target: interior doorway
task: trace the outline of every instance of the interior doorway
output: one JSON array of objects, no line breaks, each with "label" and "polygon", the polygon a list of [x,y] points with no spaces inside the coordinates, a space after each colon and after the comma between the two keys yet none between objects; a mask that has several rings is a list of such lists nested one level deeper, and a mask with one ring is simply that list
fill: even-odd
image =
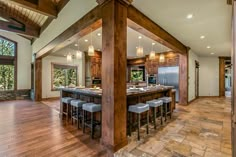
[{"label": "interior doorway", "polygon": [[198,98],[199,96],[199,66],[200,66],[198,61],[195,60],[195,98]]},{"label": "interior doorway", "polygon": [[232,67],[231,60],[225,60],[225,96],[227,97],[231,97],[231,95],[232,81],[231,83],[232,77],[231,75],[232,71]]}]

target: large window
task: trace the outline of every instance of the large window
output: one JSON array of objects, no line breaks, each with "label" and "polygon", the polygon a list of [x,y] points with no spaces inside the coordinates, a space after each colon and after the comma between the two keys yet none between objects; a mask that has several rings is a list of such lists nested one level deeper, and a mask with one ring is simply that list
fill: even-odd
[{"label": "large window", "polygon": [[52,66],[52,90],[56,90],[61,87],[66,87],[66,86],[70,87],[77,86],[77,66],[72,66],[56,64],[53,63]]},{"label": "large window", "polygon": [[4,37],[0,36],[0,91],[15,90],[17,84],[16,79],[17,59],[17,43],[8,39],[7,39]]}]

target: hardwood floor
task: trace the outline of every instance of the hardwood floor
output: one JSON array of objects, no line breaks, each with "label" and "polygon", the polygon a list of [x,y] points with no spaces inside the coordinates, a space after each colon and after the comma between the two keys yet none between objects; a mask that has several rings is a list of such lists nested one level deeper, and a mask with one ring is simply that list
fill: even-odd
[{"label": "hardwood floor", "polygon": [[107,156],[106,150],[100,145],[98,140],[91,140],[89,136],[84,134],[74,126],[70,124],[66,124],[59,119],[58,112],[47,106],[41,103],[37,103],[30,101],[9,101],[7,102],[0,102],[0,157],[39,157],[43,156],[48,157],[61,157],[59,156],[67,157],[71,157],[76,156],[80,157],[87,156]]}]

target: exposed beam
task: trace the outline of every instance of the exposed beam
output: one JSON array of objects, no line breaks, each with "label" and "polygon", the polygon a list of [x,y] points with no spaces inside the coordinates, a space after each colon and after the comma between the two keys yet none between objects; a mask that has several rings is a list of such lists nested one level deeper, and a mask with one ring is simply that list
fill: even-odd
[{"label": "exposed beam", "polygon": [[31,25],[24,24],[18,25],[20,24],[16,24],[12,22],[10,22],[0,21],[0,29],[11,32],[14,32],[22,35],[26,35],[27,36],[36,38],[39,37],[39,29],[34,29],[36,28],[29,26]]},{"label": "exposed beam", "polygon": [[68,43],[68,40],[72,41],[77,37],[81,37],[85,35],[91,31],[90,28],[91,28],[94,30],[100,27],[101,27],[102,23],[101,18],[100,6],[95,7],[95,8],[85,15],[79,20],[68,28],[62,33],[50,42],[47,45],[37,52],[36,58],[41,58],[46,56],[53,52],[54,52],[59,49],[65,44]]},{"label": "exposed beam", "polygon": [[178,52],[179,53],[186,53],[187,49],[185,45],[184,45],[174,37],[162,28],[157,24],[150,19],[145,15],[135,8],[134,6],[130,5],[128,9],[128,26],[133,29],[150,38],[160,43],[161,43],[174,51]]},{"label": "exposed beam", "polygon": [[16,4],[20,6],[28,9],[50,17],[55,18],[57,17],[58,12],[57,12],[55,4],[50,0],[40,0],[38,1],[38,5],[35,4],[25,0],[10,0],[10,1],[15,3]]}]

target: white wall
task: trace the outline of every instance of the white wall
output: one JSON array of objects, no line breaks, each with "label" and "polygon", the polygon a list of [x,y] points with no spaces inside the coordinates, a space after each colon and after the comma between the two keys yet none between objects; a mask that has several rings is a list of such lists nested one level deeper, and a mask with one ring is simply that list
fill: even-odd
[{"label": "white wall", "polygon": [[200,70],[199,75],[200,75],[199,82],[200,86],[199,87],[199,96],[219,96],[219,61],[218,57],[199,57]]},{"label": "white wall", "polygon": [[32,49],[31,42],[28,40],[14,33],[4,32],[6,31],[0,31],[0,35],[17,42],[17,89],[31,89],[31,61]]},{"label": "white wall", "polygon": [[67,4],[61,11],[58,16],[56,20],[55,18],[52,22],[40,36],[33,44],[33,53],[35,53],[37,52],[45,46],[51,41],[64,31],[70,26],[80,19],[82,17],[97,5],[97,2],[94,0],[70,0]]},{"label": "white wall", "polygon": [[191,50],[189,52],[189,65],[188,69],[189,71],[188,86],[189,84],[188,89],[188,101],[190,101],[194,99],[195,99],[195,61],[199,61],[199,57]]},{"label": "white wall", "polygon": [[[51,63],[65,64],[65,65],[67,64],[66,59],[65,57],[48,56],[44,58],[43,57],[42,64],[42,85],[43,83],[42,90],[42,98],[60,97],[60,92],[58,91],[52,91],[51,88]],[[78,81],[79,85],[85,85],[85,76],[84,55],[83,55],[82,59],[77,61],[73,62],[73,66],[74,65],[78,66]]]}]

